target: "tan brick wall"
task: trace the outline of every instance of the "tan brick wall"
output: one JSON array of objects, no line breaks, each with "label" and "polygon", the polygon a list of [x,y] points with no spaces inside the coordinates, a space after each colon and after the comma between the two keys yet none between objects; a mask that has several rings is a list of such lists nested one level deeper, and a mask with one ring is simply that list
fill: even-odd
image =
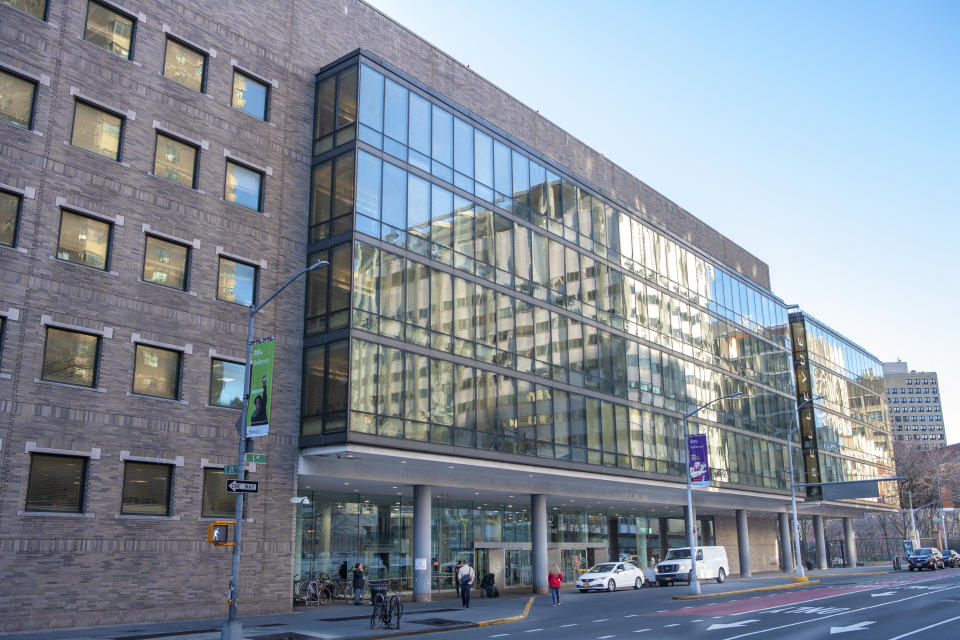
[{"label": "tan brick wall", "polygon": [[[756,573],[780,570],[777,522],[775,514],[748,514],[748,530],[750,545],[751,573]],[[715,521],[717,544],[725,547],[730,565],[730,574],[740,574],[739,552],[736,520],[735,516],[716,516]]]}]

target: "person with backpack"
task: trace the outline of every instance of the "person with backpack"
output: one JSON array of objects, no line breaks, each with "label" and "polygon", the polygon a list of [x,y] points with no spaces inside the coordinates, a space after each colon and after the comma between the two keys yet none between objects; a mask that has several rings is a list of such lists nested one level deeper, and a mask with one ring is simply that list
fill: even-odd
[{"label": "person with backpack", "polygon": [[469,608],[471,587],[475,578],[475,571],[470,565],[469,560],[466,560],[457,571],[457,581],[460,587],[462,602],[462,607]]}]

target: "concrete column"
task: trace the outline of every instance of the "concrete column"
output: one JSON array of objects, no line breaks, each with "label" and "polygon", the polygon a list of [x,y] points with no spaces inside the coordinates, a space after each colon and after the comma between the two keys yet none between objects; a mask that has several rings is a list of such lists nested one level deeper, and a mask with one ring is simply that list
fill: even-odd
[{"label": "concrete column", "polygon": [[619,533],[618,518],[607,518],[608,548],[608,561],[617,561],[619,554]]},{"label": "concrete column", "polygon": [[828,562],[824,528],[823,517],[819,515],[814,515],[813,520],[816,548],[816,561],[818,569],[823,570],[828,568]]},{"label": "concrete column", "polygon": [[736,522],[737,530],[740,573],[741,577],[748,577],[752,575],[751,571],[747,514],[743,508],[736,511]]},{"label": "concrete column", "polygon": [[779,540],[781,552],[782,570],[788,574],[794,571],[792,544],[792,539],[790,533],[790,526],[788,514],[784,512],[778,513],[779,535]]},{"label": "concrete column", "polygon": [[546,496],[542,494],[532,494],[531,499],[531,506],[532,518],[531,527],[532,539],[531,543],[532,569],[532,581],[533,591],[537,593],[548,593],[548,587],[547,578],[549,570],[547,563],[547,519]]},{"label": "concrete column", "polygon": [[843,523],[846,551],[846,559],[848,566],[857,567],[857,552],[855,536],[851,517],[843,517]]},{"label": "concrete column", "polygon": [[413,533],[414,579],[413,590],[414,602],[431,602],[431,553],[432,487],[423,485],[415,485],[414,491]]}]

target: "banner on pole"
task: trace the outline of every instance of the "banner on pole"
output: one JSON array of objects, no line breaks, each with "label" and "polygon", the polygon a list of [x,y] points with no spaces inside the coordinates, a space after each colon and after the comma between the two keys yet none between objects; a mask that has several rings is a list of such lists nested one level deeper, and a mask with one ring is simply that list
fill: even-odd
[{"label": "banner on pole", "polygon": [[252,346],[250,392],[250,400],[248,404],[248,417],[246,433],[248,438],[261,437],[267,436],[269,432],[269,419],[271,407],[273,367],[274,361],[274,338],[270,337],[258,341]]},{"label": "banner on pole", "polygon": [[688,460],[689,467],[688,471],[690,478],[691,486],[702,487],[706,487],[710,486],[710,471],[708,461],[706,434],[688,435]]}]

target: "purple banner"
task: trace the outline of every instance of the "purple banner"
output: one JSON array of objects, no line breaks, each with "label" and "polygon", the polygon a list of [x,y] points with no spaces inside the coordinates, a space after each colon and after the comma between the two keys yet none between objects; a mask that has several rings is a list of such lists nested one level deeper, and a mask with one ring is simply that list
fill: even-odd
[{"label": "purple banner", "polygon": [[699,487],[706,487],[710,486],[710,472],[707,449],[706,434],[688,436],[688,450],[689,470],[691,485]]}]

